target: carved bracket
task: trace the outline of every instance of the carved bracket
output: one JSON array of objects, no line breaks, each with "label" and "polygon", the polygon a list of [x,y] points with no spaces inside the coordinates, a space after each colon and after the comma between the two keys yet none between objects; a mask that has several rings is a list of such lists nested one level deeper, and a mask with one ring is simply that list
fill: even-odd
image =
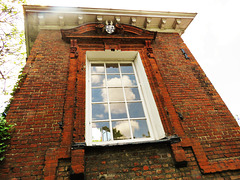
[{"label": "carved bracket", "polygon": [[151,41],[150,40],[146,40],[145,42],[147,50],[147,56],[150,58],[154,58],[152,46],[151,48]]},{"label": "carved bracket", "polygon": [[72,53],[71,58],[77,58],[78,57],[77,46],[77,39],[71,39],[70,42],[71,43],[70,50],[71,55]]}]

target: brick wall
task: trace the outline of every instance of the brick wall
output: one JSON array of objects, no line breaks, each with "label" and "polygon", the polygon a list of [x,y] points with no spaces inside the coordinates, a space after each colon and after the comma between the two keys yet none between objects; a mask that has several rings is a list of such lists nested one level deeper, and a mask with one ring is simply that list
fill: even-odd
[{"label": "brick wall", "polygon": [[[177,112],[182,115],[181,123],[185,133],[189,137],[196,138],[200,141],[209,160],[224,158],[236,157],[240,157],[240,129],[238,126],[236,121],[207,77],[183,41],[178,34],[158,34],[157,39],[153,45],[153,51],[156,58],[159,70],[163,78],[163,81],[171,97],[172,102]],[[186,59],[181,50],[184,49],[190,59]]]},{"label": "brick wall", "polygon": [[[152,45],[150,40],[136,40],[129,33],[136,32],[141,35],[141,30],[124,24],[125,29],[129,28],[128,37],[122,41],[107,40],[104,44],[101,38],[96,40],[97,35],[92,32],[94,37],[91,42],[83,38],[83,41],[72,40],[69,45],[63,41],[59,31],[41,31],[36,39],[24,71],[27,75],[20,89],[16,94],[7,117],[9,121],[16,124],[16,129],[11,140],[11,145],[6,155],[6,159],[0,166],[0,178],[10,179],[14,177],[18,179],[47,179],[69,179],[70,173],[72,179],[82,177],[85,170],[86,179],[97,179],[101,178],[116,179],[197,179],[205,178],[210,179],[237,179],[240,167],[240,144],[239,127],[222,100],[178,34],[159,33]],[[84,143],[85,125],[85,53],[89,50],[102,50],[113,47],[125,51],[139,51],[167,136],[177,134],[181,138],[181,142],[172,144],[166,143],[158,143],[104,147],[82,147],[75,149],[70,149],[74,141]],[[91,30],[95,28],[94,23],[72,31],[76,35],[80,32],[84,34],[86,29]],[[185,51],[191,59],[186,59],[181,50]],[[58,125],[63,122],[63,129]],[[149,33],[148,39],[154,34]]]},{"label": "brick wall", "polygon": [[154,144],[147,144],[131,145],[111,147],[86,148],[86,179],[90,179],[95,180],[105,177],[105,179],[135,179],[140,180],[149,179],[169,179],[173,180],[176,179],[180,180],[187,179],[216,179],[220,180],[227,179],[238,179],[240,171],[226,172],[203,175],[200,171],[194,155],[190,147],[185,149],[188,163],[188,167],[184,167],[176,168],[172,155],[172,152],[169,144],[163,143],[158,143]]},{"label": "brick wall", "polygon": [[16,129],[11,140],[11,145],[9,150],[6,155],[6,160],[1,167],[2,176],[5,176],[2,174],[8,174],[9,177],[13,177],[25,179],[39,179],[43,178],[43,172],[45,155],[48,148],[59,146],[61,138],[61,130],[58,124],[62,120],[63,114],[64,99],[66,91],[66,84],[68,72],[69,56],[69,45],[61,40],[61,35],[59,31],[41,31],[32,49],[31,54],[28,59],[24,72],[27,76],[19,91],[15,96],[6,120],[12,123],[16,123],[15,129]]}]

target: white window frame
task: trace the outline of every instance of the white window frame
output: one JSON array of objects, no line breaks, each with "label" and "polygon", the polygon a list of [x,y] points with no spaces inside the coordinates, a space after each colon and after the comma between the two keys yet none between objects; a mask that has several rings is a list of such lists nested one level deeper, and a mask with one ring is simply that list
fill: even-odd
[{"label": "white window frame", "polygon": [[[160,117],[158,111],[151,89],[141,60],[140,55],[138,51],[87,51],[86,54],[86,109],[85,116],[86,114],[85,131],[85,137],[87,146],[98,145],[124,144],[128,143],[137,142],[152,141],[161,139],[166,137]],[[147,122],[151,138],[127,139],[129,140],[116,140],[100,142],[92,142],[92,133],[91,110],[91,100],[90,67],[90,62],[99,62],[97,63],[106,62],[104,63],[111,62],[133,62],[135,67],[137,77],[139,81],[139,90],[142,97],[143,105],[146,114]]]}]

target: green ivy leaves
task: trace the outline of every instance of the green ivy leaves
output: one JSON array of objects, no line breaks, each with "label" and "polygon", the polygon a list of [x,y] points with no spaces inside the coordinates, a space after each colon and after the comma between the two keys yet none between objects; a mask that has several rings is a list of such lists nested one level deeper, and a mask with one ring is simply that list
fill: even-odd
[{"label": "green ivy leaves", "polygon": [[3,161],[5,159],[4,152],[6,151],[7,145],[6,141],[10,139],[11,137],[11,131],[14,125],[9,124],[7,123],[4,115],[2,114],[0,117],[0,161]]}]

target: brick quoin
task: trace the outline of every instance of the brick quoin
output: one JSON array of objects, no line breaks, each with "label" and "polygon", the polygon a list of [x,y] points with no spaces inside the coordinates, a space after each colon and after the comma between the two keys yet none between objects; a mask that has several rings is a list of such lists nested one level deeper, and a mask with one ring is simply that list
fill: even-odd
[{"label": "brick quoin", "polygon": [[[24,70],[26,78],[14,98],[7,116],[7,120],[12,123],[16,123],[16,129],[12,136],[5,160],[0,164],[0,179],[97,179],[210,179],[240,179],[240,135],[239,128],[235,120],[178,33],[158,33],[141,29],[131,25],[123,24],[113,36],[99,31],[100,23],[87,23],[76,28],[67,30],[41,30],[38,35],[33,45]],[[111,50],[124,52],[129,51],[135,51],[139,52],[166,135],[165,140],[141,143],[106,146],[86,146],[85,140],[86,68],[86,52]],[[188,59],[182,54],[181,48],[188,54]]]}]

